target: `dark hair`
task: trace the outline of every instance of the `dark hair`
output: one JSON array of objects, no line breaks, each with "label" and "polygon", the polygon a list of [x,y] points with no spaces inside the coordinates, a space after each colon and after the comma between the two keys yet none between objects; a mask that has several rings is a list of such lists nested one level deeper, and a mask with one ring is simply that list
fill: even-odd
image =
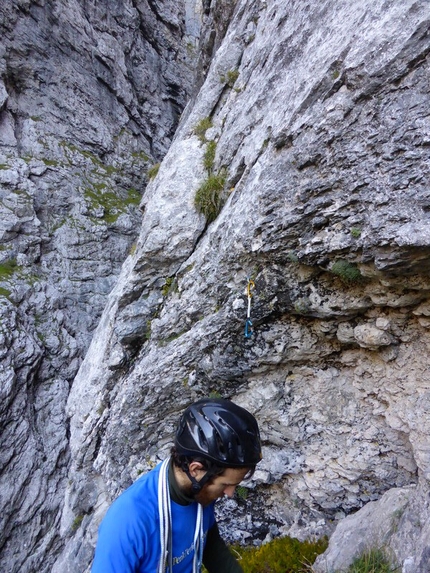
[{"label": "dark hair", "polygon": [[[187,473],[189,466],[192,462],[197,462],[202,465],[204,470],[208,472],[212,476],[219,476],[223,474],[227,468],[226,466],[222,466],[200,456],[187,456],[178,453],[174,445],[171,449],[171,458],[174,465],[186,473]],[[244,479],[250,479],[255,471],[255,466],[251,466]]]}]

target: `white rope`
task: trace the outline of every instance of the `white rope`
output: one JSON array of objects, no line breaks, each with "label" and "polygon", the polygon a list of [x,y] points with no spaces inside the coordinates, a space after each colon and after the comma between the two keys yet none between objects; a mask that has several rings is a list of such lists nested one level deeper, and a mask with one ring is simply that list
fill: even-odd
[{"label": "white rope", "polygon": [[194,537],[194,546],[193,569],[193,573],[200,573],[201,569],[203,553],[203,512],[202,505],[198,504],[197,512],[196,527]]},{"label": "white rope", "polygon": [[[158,503],[160,527],[160,539],[161,553],[157,573],[165,573],[167,564],[170,571],[172,571],[171,531],[171,513],[170,496],[168,484],[168,473],[169,457],[161,465],[158,483]],[[169,565],[167,562],[167,558],[169,558]]]},{"label": "white rope", "polygon": [[[172,548],[172,529],[171,506],[168,477],[168,468],[170,460],[169,458],[163,461],[160,470],[158,484],[158,504],[160,528],[160,542],[161,550],[160,559],[156,573],[166,573],[166,569],[169,573],[173,573]],[[200,573],[202,564],[204,539],[203,526],[203,509],[201,504],[197,504],[197,509],[196,526],[194,536],[194,544],[193,573]]]}]

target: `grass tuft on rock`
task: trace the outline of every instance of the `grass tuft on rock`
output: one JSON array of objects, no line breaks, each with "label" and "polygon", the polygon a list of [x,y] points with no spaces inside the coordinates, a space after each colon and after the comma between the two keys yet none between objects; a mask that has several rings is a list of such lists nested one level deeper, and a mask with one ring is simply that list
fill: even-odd
[{"label": "grass tuft on rock", "polygon": [[226,177],[225,173],[222,172],[217,174],[210,174],[197,191],[194,200],[194,204],[198,212],[203,214],[206,218],[208,223],[210,223],[216,219],[222,207],[222,193],[224,188]]},{"label": "grass tuft on rock", "polygon": [[207,117],[200,119],[200,121],[194,126],[194,133],[198,138],[202,144],[203,144],[207,142],[206,137],[206,131],[212,127],[212,122],[211,118]]},{"label": "grass tuft on rock", "polygon": [[362,555],[356,558],[347,570],[347,573],[393,573],[399,570],[398,568],[393,568],[385,552],[381,549],[373,549],[366,552]]}]

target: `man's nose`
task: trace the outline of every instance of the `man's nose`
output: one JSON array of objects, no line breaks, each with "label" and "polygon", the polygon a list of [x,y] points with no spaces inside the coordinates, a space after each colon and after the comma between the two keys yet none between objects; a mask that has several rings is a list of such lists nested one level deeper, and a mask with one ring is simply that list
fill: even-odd
[{"label": "man's nose", "polygon": [[235,492],[236,486],[229,486],[225,488],[223,493],[229,497],[230,498],[232,498]]}]

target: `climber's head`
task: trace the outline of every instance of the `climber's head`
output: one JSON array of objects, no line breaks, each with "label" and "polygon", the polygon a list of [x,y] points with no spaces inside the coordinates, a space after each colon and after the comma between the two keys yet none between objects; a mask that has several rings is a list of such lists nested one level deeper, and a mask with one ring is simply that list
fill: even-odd
[{"label": "climber's head", "polygon": [[[192,493],[201,504],[212,500],[225,494],[233,495],[235,487],[247,476],[253,474],[256,464],[262,459],[260,436],[257,422],[252,414],[243,408],[226,399],[209,398],[200,400],[188,407],[181,417],[177,429],[173,451],[173,459],[176,466],[181,468],[191,482]],[[198,497],[204,497],[203,501]]]}]

